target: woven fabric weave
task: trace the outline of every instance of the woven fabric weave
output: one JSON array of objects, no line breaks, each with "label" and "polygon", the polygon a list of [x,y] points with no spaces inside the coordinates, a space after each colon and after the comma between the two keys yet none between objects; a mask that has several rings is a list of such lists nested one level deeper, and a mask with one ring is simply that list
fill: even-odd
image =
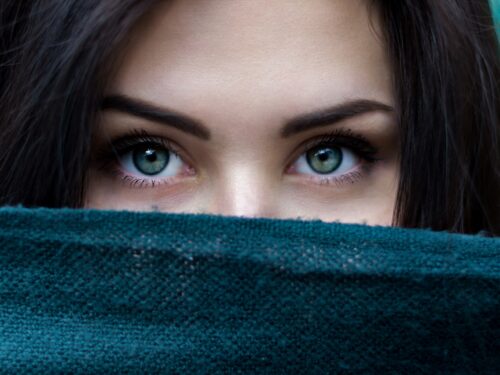
[{"label": "woven fabric weave", "polygon": [[208,215],[116,212],[82,210],[2,208],[0,212],[0,373],[313,373],[500,374],[500,239],[437,232],[310,221],[227,217]]}]

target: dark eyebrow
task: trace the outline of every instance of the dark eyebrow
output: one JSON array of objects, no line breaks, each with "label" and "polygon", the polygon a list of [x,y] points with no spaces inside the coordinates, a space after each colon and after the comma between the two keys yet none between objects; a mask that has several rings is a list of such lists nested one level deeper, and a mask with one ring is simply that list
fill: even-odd
[{"label": "dark eyebrow", "polygon": [[163,108],[160,108],[148,103],[121,95],[113,95],[105,97],[101,104],[101,110],[115,110],[156,122],[171,126],[177,129],[195,136],[204,140],[208,140],[211,138],[210,131],[197,120],[181,114],[177,112]]},{"label": "dark eyebrow", "polygon": [[[168,125],[195,136],[204,140],[209,140],[211,137],[210,131],[197,120],[181,114],[175,111],[157,107],[153,105],[137,99],[133,99],[123,95],[112,95],[104,98],[101,105],[101,110],[115,110],[156,122],[158,122]],[[346,119],[370,112],[377,111],[393,112],[394,108],[386,104],[372,100],[360,99],[338,104],[328,108],[300,115],[289,120],[285,124],[280,133],[283,138],[289,137],[297,133],[319,127],[331,125]]]},{"label": "dark eyebrow", "polygon": [[360,100],[354,100],[339,104],[328,108],[298,116],[287,121],[281,132],[281,136],[284,138],[288,137],[297,133],[315,128],[334,124],[343,120],[367,113],[375,111],[394,112],[394,108],[386,104],[371,100],[362,99]]}]

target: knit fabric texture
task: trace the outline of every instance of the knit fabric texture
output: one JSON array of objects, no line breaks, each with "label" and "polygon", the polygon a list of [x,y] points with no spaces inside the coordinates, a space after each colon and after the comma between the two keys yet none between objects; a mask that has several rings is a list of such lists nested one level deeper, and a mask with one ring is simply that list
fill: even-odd
[{"label": "knit fabric texture", "polygon": [[4,208],[0,210],[0,373],[280,373],[443,374],[500,374],[500,239],[420,230],[295,220],[229,217],[211,215],[117,212],[89,210]]}]

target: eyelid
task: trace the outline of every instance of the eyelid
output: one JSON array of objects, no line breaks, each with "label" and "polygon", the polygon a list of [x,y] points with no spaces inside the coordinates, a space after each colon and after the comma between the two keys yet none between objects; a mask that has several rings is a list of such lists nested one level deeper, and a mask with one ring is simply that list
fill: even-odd
[{"label": "eyelid", "polygon": [[[358,133],[354,133],[351,129],[338,128],[333,131],[310,138],[306,140],[297,146],[285,165],[287,171],[293,166],[304,153],[320,145],[330,146],[334,145],[338,147],[346,148],[354,152],[361,160],[361,168],[367,167],[382,159],[374,157],[379,152],[375,146],[362,135]],[[97,160],[103,161],[101,169],[110,169],[119,163],[118,158],[138,145],[145,143],[150,143],[159,145],[178,156],[195,175],[198,172],[187,152],[180,145],[163,135],[157,135],[144,130],[140,130],[134,129],[128,133],[110,140],[106,144],[102,149],[101,157]],[[341,178],[347,178],[346,175]],[[329,177],[323,177],[324,180]],[[303,173],[298,174],[308,175]]]},{"label": "eyelid", "polygon": [[311,150],[312,149],[321,145],[333,145],[350,149],[363,159],[369,162],[375,162],[381,160],[381,159],[374,156],[379,152],[364,136],[349,129],[338,128],[328,133],[319,135],[309,139],[299,144],[286,164],[286,169],[288,170],[292,164],[296,162],[302,154]]},{"label": "eyelid", "polygon": [[174,146],[172,141],[162,136],[158,136],[143,132],[134,131],[132,134],[128,134],[111,140],[110,143],[115,151],[116,151],[120,154],[126,153],[138,145],[146,143],[151,144],[159,145],[172,152],[176,152],[176,147]]},{"label": "eyelid", "polygon": [[134,129],[129,133],[114,139],[110,140],[109,144],[111,145],[115,157],[120,156],[129,151],[138,145],[145,143],[155,144],[160,146],[171,152],[180,158],[191,167],[193,166],[193,161],[186,151],[174,141],[162,135],[152,134],[143,130]]},{"label": "eyelid", "polygon": [[184,164],[184,170],[190,175],[195,175],[197,172],[193,162],[189,156],[180,145],[163,135],[157,135],[141,129],[133,129],[125,134],[109,139],[103,145],[99,145],[95,152],[92,153],[92,163],[97,170],[112,173],[121,179],[134,187],[138,186],[141,187],[145,184],[155,187],[168,181],[172,182],[180,177],[174,176],[163,178],[141,178],[130,175],[127,171],[123,170],[120,159],[126,153],[132,151],[134,147],[144,143],[150,143],[159,145],[177,156]]}]

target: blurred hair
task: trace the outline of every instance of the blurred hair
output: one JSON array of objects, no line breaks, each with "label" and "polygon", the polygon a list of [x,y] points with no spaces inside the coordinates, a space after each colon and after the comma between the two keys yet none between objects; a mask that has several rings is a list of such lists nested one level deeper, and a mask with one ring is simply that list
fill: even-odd
[{"label": "blurred hair", "polygon": [[[381,15],[385,41],[391,58],[401,134],[400,179],[393,225],[468,233],[487,232],[500,236],[499,51],[488,0],[371,0]],[[54,207],[82,207],[85,190],[85,176],[88,163],[92,129],[98,112],[107,78],[111,73],[118,46],[125,41],[135,22],[159,0],[41,0],[35,1],[3,0],[0,5],[0,204]]]}]

